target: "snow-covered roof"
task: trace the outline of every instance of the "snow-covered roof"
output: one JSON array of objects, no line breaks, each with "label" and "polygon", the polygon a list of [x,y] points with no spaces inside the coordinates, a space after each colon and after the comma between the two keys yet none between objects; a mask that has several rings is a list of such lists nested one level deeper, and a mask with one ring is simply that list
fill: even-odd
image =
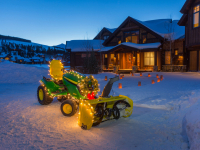
[{"label": "snow-covered roof", "polygon": [[16,61],[15,57],[13,57],[9,60],[13,61]]},{"label": "snow-covered roof", "polygon": [[124,42],[116,46],[105,47],[100,50],[103,51],[108,51],[119,46],[124,45],[130,47],[135,48],[139,50],[148,49],[154,48],[158,48],[161,44],[160,42],[154,43],[139,44],[128,42]]},{"label": "snow-covered roof", "polygon": [[29,58],[32,59],[40,59],[40,57],[39,57],[33,56],[35,57]]},{"label": "snow-covered roof", "polygon": [[45,58],[46,61],[51,61],[51,59],[49,58]]},{"label": "snow-covered roof", "polygon": [[24,58],[24,61],[26,62],[30,62],[32,61],[28,58]]},{"label": "snow-covered roof", "polygon": [[[178,39],[182,36],[185,35],[185,27],[183,26],[179,26],[178,23],[179,20],[173,20],[173,21],[170,19],[161,19],[145,21],[142,21],[132,18],[137,21],[146,27],[158,34],[164,38],[168,38],[169,35],[172,35],[172,40],[174,40]],[[172,27],[172,31],[168,31],[168,30],[170,26]],[[172,32],[174,32],[173,36],[172,33]]]},{"label": "snow-covered roof", "polygon": [[25,58],[18,55],[17,56],[13,56],[13,57],[17,57],[17,59],[25,59]]},{"label": "snow-covered roof", "polygon": [[99,50],[103,47],[105,47],[101,44],[105,41],[103,40],[70,40],[72,41],[67,41],[66,49],[71,49],[72,52],[85,52],[89,50],[90,51],[91,51],[93,47],[94,51],[98,51]]},{"label": "snow-covered roof", "polygon": [[0,57],[4,57],[8,55],[4,53],[1,53]]},{"label": "snow-covered roof", "polygon": [[41,60],[34,60],[34,62],[41,62]]},{"label": "snow-covered roof", "polygon": [[184,39],[185,37],[185,35],[182,36],[177,39]]},{"label": "snow-covered roof", "polygon": [[118,28],[111,28],[113,29],[107,28],[106,29],[112,33]]}]

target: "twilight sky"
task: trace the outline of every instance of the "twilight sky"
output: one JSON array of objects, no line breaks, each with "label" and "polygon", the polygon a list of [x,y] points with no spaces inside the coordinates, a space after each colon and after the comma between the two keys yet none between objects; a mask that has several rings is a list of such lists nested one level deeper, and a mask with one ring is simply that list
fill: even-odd
[{"label": "twilight sky", "polygon": [[61,43],[65,43],[66,40],[85,39],[93,39],[96,35],[103,27],[114,28],[118,27],[125,19],[129,16],[142,21],[157,19],[163,19],[170,18],[177,20],[179,20],[181,16],[180,10],[185,2],[185,0],[166,0],[168,1],[160,0],[0,0],[0,34],[19,37],[31,40],[33,42],[52,46],[53,45],[57,45]]}]

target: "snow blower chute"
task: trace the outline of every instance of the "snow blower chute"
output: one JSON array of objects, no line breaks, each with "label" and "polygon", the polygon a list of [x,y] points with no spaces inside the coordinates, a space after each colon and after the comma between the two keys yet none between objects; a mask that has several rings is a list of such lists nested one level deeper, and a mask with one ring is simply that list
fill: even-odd
[{"label": "snow blower chute", "polygon": [[117,96],[109,96],[112,86],[114,82],[119,80],[119,77],[110,78],[109,81],[104,88],[102,95],[98,97],[96,96],[99,91],[98,81],[91,75],[88,77],[84,75],[74,71],[69,70],[69,71],[64,70],[62,63],[58,60],[52,60],[50,64],[50,74],[52,79],[48,79],[44,77],[40,81],[41,85],[39,86],[37,92],[39,104],[46,105],[52,103],[53,97],[57,97],[60,102],[62,102],[61,107],[61,111],[63,115],[68,116],[73,116],[76,112],[79,105],[79,110],[78,125],[83,129],[89,129],[93,126],[98,126],[101,122],[112,119],[118,119],[121,117],[128,117],[132,114],[133,106],[133,101],[126,96],[121,95]]}]

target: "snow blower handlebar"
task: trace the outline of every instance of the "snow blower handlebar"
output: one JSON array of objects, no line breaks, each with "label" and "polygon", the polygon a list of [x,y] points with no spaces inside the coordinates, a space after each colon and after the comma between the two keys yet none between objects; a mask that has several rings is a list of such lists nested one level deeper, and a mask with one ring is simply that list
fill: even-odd
[{"label": "snow blower handlebar", "polygon": [[104,88],[104,89],[101,96],[104,97],[108,97],[109,94],[112,88],[113,83],[119,80],[119,76],[112,78],[109,79],[109,81]]}]

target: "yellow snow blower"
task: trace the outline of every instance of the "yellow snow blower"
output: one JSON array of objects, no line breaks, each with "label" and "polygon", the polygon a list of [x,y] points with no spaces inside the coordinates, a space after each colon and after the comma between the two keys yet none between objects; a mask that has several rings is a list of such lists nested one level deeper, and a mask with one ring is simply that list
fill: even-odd
[{"label": "yellow snow blower", "polygon": [[51,103],[53,99],[53,97],[57,97],[58,101],[62,102],[61,107],[61,111],[63,115],[68,116],[73,116],[76,112],[79,106],[79,110],[78,125],[83,129],[89,129],[93,126],[98,126],[101,122],[112,119],[118,119],[121,117],[128,117],[132,114],[133,106],[133,101],[126,96],[121,95],[117,96],[108,96],[112,88],[113,83],[119,80],[119,77],[110,78],[108,82],[104,88],[102,94],[98,97],[96,96],[99,91],[98,81],[91,75],[88,77],[84,75],[74,71],[68,70],[64,70],[63,64],[58,60],[52,60],[50,64],[50,73],[52,80],[44,77],[40,81],[41,85],[39,86],[37,91],[38,99],[39,103],[43,105],[47,105]]}]

